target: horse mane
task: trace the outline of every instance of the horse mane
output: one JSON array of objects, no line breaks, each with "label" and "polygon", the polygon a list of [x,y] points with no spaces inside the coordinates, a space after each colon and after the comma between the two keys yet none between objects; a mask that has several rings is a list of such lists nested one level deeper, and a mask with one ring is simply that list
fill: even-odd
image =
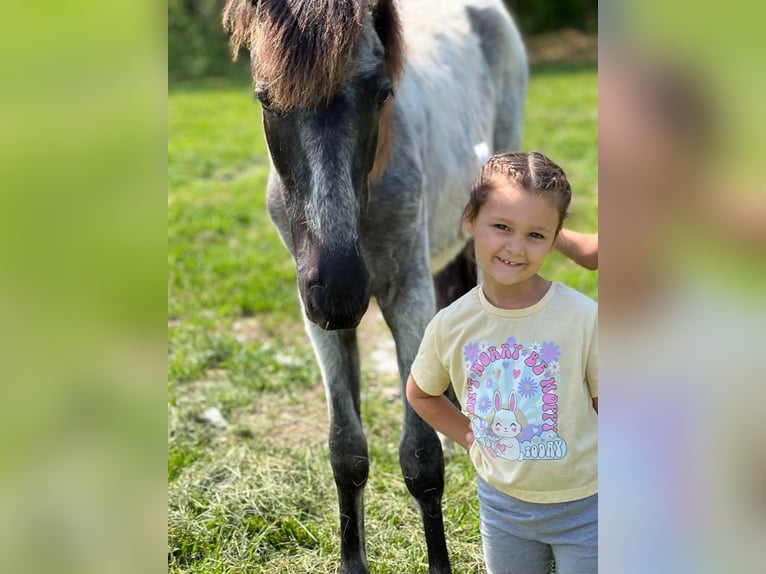
[{"label": "horse mane", "polygon": [[398,18],[392,0],[227,0],[223,13],[223,27],[231,35],[230,42],[234,60],[242,46],[247,47],[253,54],[253,74],[268,85],[270,102],[280,110],[287,111],[299,107],[315,107],[330,100],[344,79],[347,66],[364,30],[364,10],[372,10],[376,17],[376,28],[384,44],[386,56],[386,70],[393,83],[398,76],[402,66],[402,52]]},{"label": "horse mane", "polygon": [[376,30],[383,44],[385,52],[385,64],[386,72],[391,82],[396,85],[403,69],[404,59],[404,44],[402,38],[402,28],[395,5],[395,0],[377,0],[373,8]]},{"label": "horse mane", "polygon": [[[374,8],[375,14],[376,30],[384,46],[386,72],[391,82],[396,85],[402,71],[404,59],[401,25],[393,0],[379,0]],[[382,176],[390,160],[393,135],[392,130],[392,100],[387,101],[381,113],[375,158],[369,177],[372,182],[378,181]]]}]

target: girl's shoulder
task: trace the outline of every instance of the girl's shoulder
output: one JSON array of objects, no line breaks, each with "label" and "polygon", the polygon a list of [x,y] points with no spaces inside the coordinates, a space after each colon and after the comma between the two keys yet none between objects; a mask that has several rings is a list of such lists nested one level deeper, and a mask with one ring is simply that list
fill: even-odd
[{"label": "girl's shoulder", "polygon": [[553,287],[555,290],[554,297],[554,301],[557,306],[563,306],[571,310],[581,310],[583,313],[596,315],[598,311],[598,303],[583,293],[565,284],[558,282],[553,282]]}]

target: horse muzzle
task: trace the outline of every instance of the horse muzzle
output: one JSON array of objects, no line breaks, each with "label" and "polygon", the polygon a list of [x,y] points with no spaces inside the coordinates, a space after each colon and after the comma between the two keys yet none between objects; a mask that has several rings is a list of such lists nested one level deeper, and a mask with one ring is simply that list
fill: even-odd
[{"label": "horse muzzle", "polygon": [[357,327],[368,308],[370,296],[369,291],[369,275],[363,259],[357,254],[358,250],[354,248],[348,253],[340,253],[320,254],[316,265],[305,267],[299,265],[298,274],[299,291],[303,302],[304,312],[309,320],[326,330],[351,329]]}]

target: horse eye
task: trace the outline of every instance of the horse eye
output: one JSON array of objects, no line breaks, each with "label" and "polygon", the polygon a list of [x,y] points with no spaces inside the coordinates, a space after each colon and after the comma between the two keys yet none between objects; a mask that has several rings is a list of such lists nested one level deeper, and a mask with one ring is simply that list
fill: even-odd
[{"label": "horse eye", "polygon": [[385,103],[394,95],[393,89],[390,87],[385,87],[378,93],[377,100],[377,105],[378,109],[382,108]]},{"label": "horse eye", "polygon": [[256,87],[254,94],[255,98],[259,100],[263,111],[271,116],[275,116],[281,118],[285,118],[288,114],[283,110],[274,106],[267,88],[261,87]]},{"label": "horse eye", "polygon": [[262,86],[255,87],[254,94],[255,98],[265,107],[269,107],[271,103],[270,95],[269,94],[268,89]]}]

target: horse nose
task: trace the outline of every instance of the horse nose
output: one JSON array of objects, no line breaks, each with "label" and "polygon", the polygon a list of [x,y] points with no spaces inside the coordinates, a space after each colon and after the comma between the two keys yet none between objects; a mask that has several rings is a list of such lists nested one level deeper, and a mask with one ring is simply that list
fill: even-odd
[{"label": "horse nose", "polygon": [[367,309],[369,298],[365,297],[360,298],[358,293],[344,290],[340,292],[332,290],[326,285],[315,284],[308,287],[309,303],[307,311],[310,320],[326,330],[351,329],[358,325]]},{"label": "horse nose", "polygon": [[336,257],[320,258],[317,265],[307,272],[304,278],[302,293],[306,315],[314,323],[326,330],[347,329],[356,327],[365,313],[369,303],[368,273],[364,261],[359,257]]}]

